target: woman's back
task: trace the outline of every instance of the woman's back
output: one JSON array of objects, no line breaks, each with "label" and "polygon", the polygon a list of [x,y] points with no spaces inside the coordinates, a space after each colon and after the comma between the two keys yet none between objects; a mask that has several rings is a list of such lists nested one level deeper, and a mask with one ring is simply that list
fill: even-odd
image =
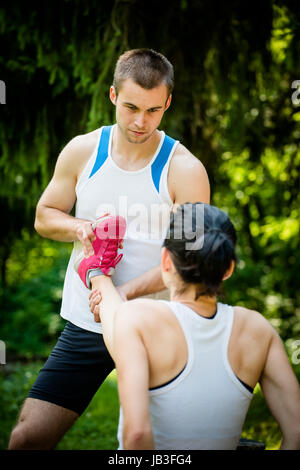
[{"label": "woman's back", "polygon": [[[262,357],[260,341],[255,354],[248,350],[246,336],[252,338],[248,331],[244,339],[243,334],[247,323],[254,332],[255,324],[262,330],[269,330],[269,325],[263,317],[255,312],[218,303],[216,314],[210,318],[200,315],[197,303],[193,302],[195,310],[180,302],[136,300],[137,314],[138,319],[132,319],[141,323],[141,329],[149,363],[149,380],[150,388],[149,395],[151,420],[156,449],[234,449],[238,442],[244,421],[252,396],[251,389],[256,383],[260,374],[258,364],[250,362]],[[264,331],[264,344],[268,345],[268,334]],[[119,439],[122,443],[121,431],[122,416],[119,427]]]}]

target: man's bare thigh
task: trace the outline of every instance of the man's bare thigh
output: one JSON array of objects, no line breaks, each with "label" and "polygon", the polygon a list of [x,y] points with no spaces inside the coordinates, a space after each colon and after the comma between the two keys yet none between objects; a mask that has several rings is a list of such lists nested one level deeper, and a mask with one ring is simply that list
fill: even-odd
[{"label": "man's bare thigh", "polygon": [[[18,438],[20,443],[18,446],[35,449],[53,449],[59,441],[73,424],[78,417],[77,413],[52,403],[33,398],[27,398],[22,408],[17,425],[13,431],[9,447],[14,448],[17,444]],[[21,439],[23,443],[21,446]]]}]

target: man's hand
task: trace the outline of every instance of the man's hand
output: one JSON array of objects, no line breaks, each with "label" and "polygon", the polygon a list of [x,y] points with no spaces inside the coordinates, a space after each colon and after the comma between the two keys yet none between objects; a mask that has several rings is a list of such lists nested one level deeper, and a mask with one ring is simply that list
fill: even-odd
[{"label": "man's hand", "polygon": [[[98,323],[102,322],[101,321],[100,312],[100,305],[102,298],[101,292],[97,289],[92,289],[92,290],[89,297],[89,305],[91,312],[94,316],[94,321]],[[124,301],[127,301],[127,293],[124,287],[120,286],[116,288],[116,289],[121,297]]]},{"label": "man's hand", "polygon": [[100,303],[102,299],[102,297],[100,291],[97,289],[93,289],[90,294],[89,299],[89,305],[91,312],[94,316],[94,321],[98,323],[102,322],[101,321],[100,314]]},{"label": "man's hand", "polygon": [[92,222],[81,222],[78,226],[76,232],[77,237],[80,242],[81,242],[83,246],[84,256],[87,257],[92,256],[94,253],[92,243],[96,238],[92,228]]},{"label": "man's hand", "polygon": [[[85,257],[89,257],[93,255],[94,253],[92,243],[96,238],[96,236],[93,230],[93,222],[86,221],[82,221],[78,224],[77,228],[76,233],[78,240],[82,243],[83,247],[84,255]],[[108,212],[103,212],[97,219],[97,220],[107,216],[111,214]],[[123,244],[119,244],[119,248],[123,248]]]}]

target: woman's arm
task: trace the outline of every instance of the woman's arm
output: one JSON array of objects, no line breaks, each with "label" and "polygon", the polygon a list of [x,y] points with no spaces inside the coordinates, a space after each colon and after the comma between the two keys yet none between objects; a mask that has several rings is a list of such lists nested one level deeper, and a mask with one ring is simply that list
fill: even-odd
[{"label": "woman's arm", "polygon": [[122,407],[123,417],[123,428],[122,437],[124,449],[139,450],[154,449],[154,442],[150,417],[149,404],[149,367],[147,351],[142,337],[143,323],[143,319],[140,310],[140,305],[132,301],[122,305],[118,310],[115,319],[115,360],[118,378],[118,386],[120,401]]},{"label": "woman's arm", "polygon": [[117,309],[125,302],[114,285],[110,277],[103,275],[102,275],[91,278],[92,291],[90,297],[90,308],[93,314],[99,316],[99,312],[101,308],[101,320],[104,340],[108,350],[113,360],[115,355],[114,348],[114,322]]},{"label": "woman's arm", "polygon": [[263,393],[270,410],[280,427],[283,437],[280,450],[288,449],[295,450],[300,448],[300,388],[296,377],[293,371],[281,340],[277,333],[274,331],[267,358],[263,373],[260,382]]},{"label": "woman's arm", "polygon": [[[149,373],[147,352],[141,334],[141,323],[140,306],[135,305],[135,301],[124,302],[114,285],[109,277],[102,275],[91,279],[93,289],[90,304],[92,310],[100,307],[104,341],[116,366],[118,377],[118,390],[124,418],[123,427],[123,445],[125,449],[154,449],[154,445],[149,408]],[[97,291],[103,298],[98,305]]]}]

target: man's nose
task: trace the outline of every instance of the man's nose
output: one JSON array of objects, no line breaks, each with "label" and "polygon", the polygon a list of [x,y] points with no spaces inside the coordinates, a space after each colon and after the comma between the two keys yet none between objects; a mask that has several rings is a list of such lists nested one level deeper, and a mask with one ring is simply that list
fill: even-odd
[{"label": "man's nose", "polygon": [[144,113],[141,112],[137,114],[135,118],[135,125],[139,128],[143,128],[145,124],[145,113]]}]

